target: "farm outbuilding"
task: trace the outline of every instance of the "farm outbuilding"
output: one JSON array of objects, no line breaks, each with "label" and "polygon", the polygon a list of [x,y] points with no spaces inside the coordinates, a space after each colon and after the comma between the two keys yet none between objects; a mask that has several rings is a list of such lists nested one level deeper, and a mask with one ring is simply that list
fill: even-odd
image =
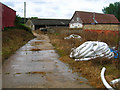
[{"label": "farm outbuilding", "polygon": [[85,30],[117,30],[117,32],[119,28],[118,28],[120,23],[116,17],[114,15],[110,14],[104,14],[92,12],[77,11],[76,11],[71,19],[69,24],[69,28],[81,28]]},{"label": "farm outbuilding", "polygon": [[69,25],[69,19],[29,19],[26,23],[27,27],[28,26],[33,30],[39,29],[40,28],[53,27],[68,27]]},{"label": "farm outbuilding", "polygon": [[1,15],[0,20],[2,23],[2,29],[3,31],[5,27],[13,27],[14,25],[15,20],[16,16],[16,11],[5,5],[0,2],[1,11],[0,9],[0,11]]}]

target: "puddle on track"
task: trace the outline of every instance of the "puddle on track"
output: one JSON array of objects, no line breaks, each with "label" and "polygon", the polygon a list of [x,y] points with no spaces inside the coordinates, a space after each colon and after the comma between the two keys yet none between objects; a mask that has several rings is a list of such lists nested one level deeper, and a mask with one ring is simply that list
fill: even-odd
[{"label": "puddle on track", "polygon": [[[59,58],[58,54],[54,51],[53,47],[54,48],[49,42],[49,38],[47,36],[43,35],[43,36],[45,40],[37,40],[37,38],[34,39],[30,41],[25,45],[22,47],[4,63],[3,68],[3,88],[91,88],[93,87],[89,85],[87,80],[85,78],[81,77],[78,76],[77,73],[72,73],[72,70],[69,69],[67,65],[57,59]],[[39,49],[43,49],[40,51],[30,51],[30,49],[35,48],[35,44],[34,46],[31,46],[31,42],[32,43],[36,42],[41,42],[44,41],[44,43],[40,43],[40,45],[37,43],[37,47],[39,47]],[[48,50],[49,49],[51,50]],[[7,74],[8,73],[10,74]]]}]

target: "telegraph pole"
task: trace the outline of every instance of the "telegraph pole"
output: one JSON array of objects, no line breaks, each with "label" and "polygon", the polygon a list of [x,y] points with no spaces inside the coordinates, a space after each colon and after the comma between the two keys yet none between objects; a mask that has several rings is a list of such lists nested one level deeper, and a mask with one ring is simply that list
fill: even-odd
[{"label": "telegraph pole", "polygon": [[24,25],[26,21],[26,2],[24,2]]}]

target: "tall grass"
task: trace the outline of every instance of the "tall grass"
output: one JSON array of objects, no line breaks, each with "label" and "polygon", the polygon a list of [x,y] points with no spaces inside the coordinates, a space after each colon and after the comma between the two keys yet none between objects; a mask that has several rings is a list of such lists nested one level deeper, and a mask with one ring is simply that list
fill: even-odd
[{"label": "tall grass", "polygon": [[[110,46],[108,47],[112,47],[115,46],[117,50],[118,48],[118,35],[109,34],[105,35],[104,33],[99,34],[95,32],[91,32],[79,31],[78,32],[62,30],[58,29],[60,30],[56,30],[55,33],[49,34],[48,34],[50,38],[51,42],[56,48],[57,51],[60,56],[60,60],[64,62],[69,64],[72,69],[73,67],[73,72],[83,73],[82,74],[82,76],[86,77],[92,85],[97,87],[98,88],[102,88],[104,87],[101,80],[100,75],[101,70],[103,66],[107,68],[106,76],[105,76],[108,82],[109,82],[114,79],[120,77],[120,71],[119,67],[120,63],[118,59],[110,59],[110,60],[106,58],[97,58],[93,60],[87,61],[83,61],[75,62],[73,58],[72,60],[69,56],[70,52],[71,52],[71,48],[76,47],[77,47],[86,41],[101,41],[105,42]],[[64,40],[64,37],[68,36],[73,33],[81,36],[82,37],[81,41],[78,39],[74,39]]]},{"label": "tall grass", "polygon": [[6,27],[5,26],[4,31],[9,30],[10,30],[13,29],[11,30],[16,29],[21,29],[29,32],[32,33],[32,31],[29,27],[24,24],[20,24],[22,23],[19,24],[14,27]]},{"label": "tall grass", "polygon": [[30,33],[22,29],[7,29],[9,30],[2,31],[2,61],[3,63],[5,59],[6,59],[18,49],[28,41],[32,39],[33,38],[35,37]]}]

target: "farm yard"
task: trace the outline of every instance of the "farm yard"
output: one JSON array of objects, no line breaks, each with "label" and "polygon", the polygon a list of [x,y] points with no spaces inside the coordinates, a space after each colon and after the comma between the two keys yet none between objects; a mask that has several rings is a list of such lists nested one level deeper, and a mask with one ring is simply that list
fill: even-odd
[{"label": "farm yard", "polygon": [[[113,59],[103,58],[105,57],[93,59],[86,61],[75,61],[74,58],[70,58],[69,56],[71,52],[71,48],[77,47],[87,41],[101,41],[107,43],[109,47],[116,47],[117,50],[118,48],[118,34],[114,35],[115,34],[107,34],[107,35],[103,33],[99,34],[95,32],[86,31],[80,30],[72,30],[68,28],[52,28],[46,32],[38,30],[32,31],[33,33],[37,38],[31,40],[26,44],[19,49],[12,55],[7,59],[3,65],[3,88],[9,87],[9,88],[13,87],[22,88],[46,88],[44,87],[53,88],[65,87],[86,88],[92,88],[90,87],[99,88],[105,88],[101,80],[100,74],[103,67],[105,67],[106,68],[105,77],[109,84],[110,83],[112,79],[113,80],[120,77],[120,72],[119,63],[120,63],[118,59]],[[80,37],[78,38],[65,38],[71,35],[75,36],[79,35]],[[62,84],[63,80],[66,80],[66,82]],[[55,83],[57,84],[50,84],[50,82]],[[75,79],[73,80],[69,79],[71,78]],[[75,75],[76,72],[78,76]],[[35,67],[31,67],[31,65],[33,66]],[[16,81],[18,82],[20,83],[16,83]],[[12,82],[11,84],[8,82]],[[118,84],[117,87],[119,88]],[[26,80],[23,79],[26,78]],[[37,80],[34,79],[36,78]],[[87,79],[88,81],[85,80]]]},{"label": "farm yard", "polygon": [[[120,70],[119,65],[120,67],[120,61],[117,59],[113,59],[115,58],[110,59],[102,57],[103,58],[97,58],[92,60],[86,61],[76,61],[73,59],[69,57],[71,50],[71,48],[77,47],[81,45],[83,43],[87,41],[101,41],[107,43],[109,47],[115,47],[118,51],[118,34],[114,35],[110,33],[106,35],[103,33],[99,34],[95,32],[89,32],[72,30],[59,28],[61,29],[55,28],[57,29],[53,28],[55,29],[55,33],[48,33],[48,35],[50,39],[53,46],[55,46],[56,53],[57,52],[60,56],[59,60],[60,59],[63,62],[69,64],[69,67],[72,68],[73,71],[71,72],[77,72],[81,74],[82,74],[82,76],[87,78],[91,84],[92,85],[98,88],[103,88],[104,86],[101,80],[100,74],[102,67],[106,67],[106,71],[105,76],[107,81],[110,82],[112,80],[120,77]],[[63,38],[72,34],[76,34],[81,36],[82,37],[81,41],[80,39],[65,39]],[[35,31],[38,32],[40,31]]]},{"label": "farm yard", "polygon": [[[0,3],[1,10],[0,11],[1,16],[0,19],[1,20],[0,29],[2,32],[1,38],[2,42],[2,53],[0,73],[0,88],[33,88],[68,88],[90,88],[94,89],[98,88],[102,89],[120,90],[120,16],[119,18],[120,12],[120,4],[119,0],[112,5],[112,0],[99,3],[94,0],[89,2],[89,0],[80,2],[81,0],[70,1],[70,4],[64,0],[59,2],[56,0],[47,0],[43,2],[38,2],[36,3],[32,1],[26,3],[26,1],[17,3],[13,2],[6,2]],[[100,5],[104,5],[98,8],[96,7]],[[82,11],[85,7],[87,11]],[[87,10],[86,6],[90,6]],[[81,11],[75,11],[79,9]],[[97,8],[90,7],[92,6]],[[109,4],[109,6],[105,5]],[[24,4],[24,10],[23,6]]]},{"label": "farm yard", "polygon": [[3,74],[2,81],[3,79],[2,86],[4,88],[62,88],[60,87],[65,88],[93,88],[89,83],[87,79],[81,76],[79,76],[75,73],[72,73],[72,70],[64,63],[59,60],[59,55],[55,52],[54,48],[50,42],[49,37],[46,35],[40,34],[36,34],[34,31],[33,34],[37,37],[29,41],[23,46],[19,49],[4,62],[2,70],[3,71],[2,76]]}]

